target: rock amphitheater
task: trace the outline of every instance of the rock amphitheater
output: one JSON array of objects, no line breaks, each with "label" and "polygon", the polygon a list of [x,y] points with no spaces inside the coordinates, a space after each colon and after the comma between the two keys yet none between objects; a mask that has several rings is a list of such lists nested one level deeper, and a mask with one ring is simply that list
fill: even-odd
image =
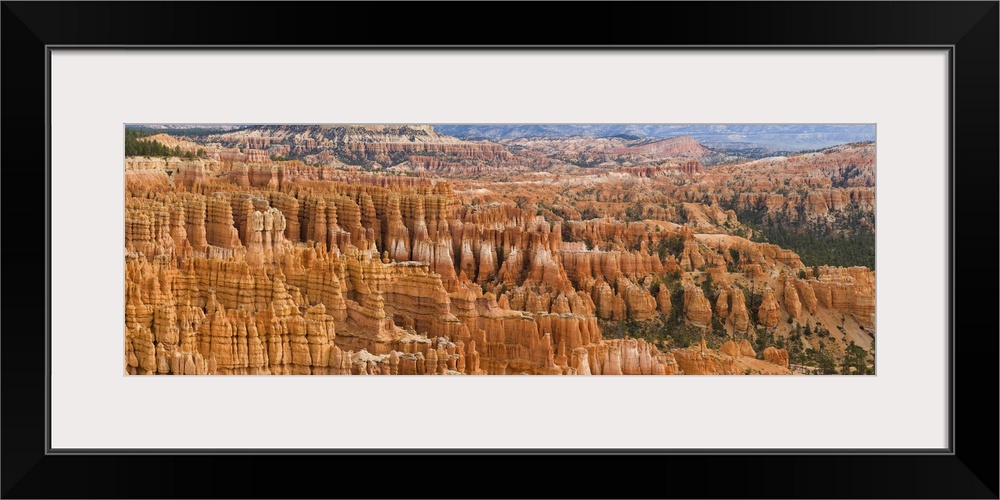
[{"label": "rock amphitheater", "polygon": [[[584,168],[562,160],[553,150],[577,154],[586,141],[475,141],[446,136],[429,127],[303,127],[257,127],[198,138],[147,137],[187,151],[205,150],[201,157],[126,157],[124,362],[126,374],[241,375],[580,375],[807,374],[812,368],[790,364],[788,341],[803,325],[828,330],[828,336],[796,337],[802,349],[825,349],[839,357],[850,342],[870,350],[874,344],[875,271],[862,267],[805,266],[794,251],[746,238],[751,232],[723,202],[819,221],[847,207],[874,210],[874,145],[850,145],[819,153],[713,166],[698,162],[706,150],[694,140],[639,146],[597,144],[593,154],[612,159],[608,165]],[[848,162],[871,172],[844,183],[836,177]],[[785,343],[757,350],[762,332]],[[672,328],[696,333],[684,344]],[[638,339],[631,331],[656,332]]]}]

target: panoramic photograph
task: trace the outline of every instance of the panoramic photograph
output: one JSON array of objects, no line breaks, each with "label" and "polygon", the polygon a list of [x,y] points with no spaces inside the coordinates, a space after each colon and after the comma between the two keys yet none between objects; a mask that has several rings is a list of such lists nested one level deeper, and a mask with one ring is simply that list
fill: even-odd
[{"label": "panoramic photograph", "polygon": [[183,124],[126,124],[124,128],[125,242],[124,373],[140,375],[875,375],[875,191],[876,135],[872,124]]}]

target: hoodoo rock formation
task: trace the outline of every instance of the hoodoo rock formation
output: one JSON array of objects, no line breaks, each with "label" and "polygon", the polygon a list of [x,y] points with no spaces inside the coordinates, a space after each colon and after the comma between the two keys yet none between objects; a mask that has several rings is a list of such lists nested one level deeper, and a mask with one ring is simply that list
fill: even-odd
[{"label": "hoodoo rock formation", "polygon": [[[750,238],[752,230],[717,202],[724,198],[769,214],[790,214],[820,221],[831,212],[873,209],[873,189],[865,179],[872,165],[863,146],[841,148],[829,154],[709,166],[711,151],[690,137],[631,143],[619,138],[499,141],[457,139],[425,126],[260,126],[180,139],[164,133],[141,138],[200,155],[162,158],[131,156],[125,161],[125,371],[130,374],[471,375],[533,374],[562,375],[784,374],[799,373],[807,349],[818,350],[819,336],[801,333],[821,330],[835,355],[851,340],[866,349],[874,347],[875,272],[865,267],[806,266],[795,251]],[[770,173],[753,185],[743,173],[754,165]],[[856,161],[851,176],[837,167],[845,161]],[[562,159],[577,157],[588,167],[572,166]],[[780,195],[771,184],[794,187]]]}]

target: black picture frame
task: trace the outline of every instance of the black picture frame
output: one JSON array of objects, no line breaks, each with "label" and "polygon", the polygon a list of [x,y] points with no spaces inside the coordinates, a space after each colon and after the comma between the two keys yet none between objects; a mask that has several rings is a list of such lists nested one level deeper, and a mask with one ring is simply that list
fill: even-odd
[{"label": "black picture frame", "polygon": [[[991,312],[997,292],[995,251],[998,191],[998,29],[1000,2],[972,2],[558,3],[541,10],[536,3],[468,4],[269,2],[2,2],[3,168],[6,180],[5,218],[8,239],[2,254],[16,272],[8,274],[2,337],[2,497],[126,498],[375,496],[496,497],[556,496],[581,497],[889,498],[997,498],[997,324]],[[489,451],[443,453],[426,450],[404,454],[375,453],[333,456],[286,451],[259,454],[246,452],[53,453],[47,440],[48,264],[48,57],[51,50],[71,50],[75,47],[302,48],[413,46],[415,42],[425,47],[514,48],[567,47],[614,48],[797,48],[801,50],[946,47],[950,54],[952,155],[950,228],[952,339],[951,444],[948,450],[924,453],[698,452],[654,454],[621,450],[592,454],[570,451],[510,452],[489,461],[473,456],[495,454]],[[959,252],[956,229],[971,237]],[[572,19],[549,13],[572,8]],[[468,23],[452,23],[456,13]]]}]

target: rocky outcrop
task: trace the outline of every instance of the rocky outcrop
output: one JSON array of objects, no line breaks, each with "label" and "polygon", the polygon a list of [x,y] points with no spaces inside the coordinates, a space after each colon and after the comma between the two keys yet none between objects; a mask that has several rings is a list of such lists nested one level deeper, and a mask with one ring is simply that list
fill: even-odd
[{"label": "rocky outcrop", "polygon": [[729,292],[726,290],[721,290],[716,300],[716,306],[715,310],[719,318],[724,319],[728,317],[729,313]]},{"label": "rocky outcrop", "polygon": [[665,287],[661,287],[658,292],[656,300],[657,302],[657,310],[665,316],[670,316],[673,307],[670,296],[669,290]]},{"label": "rocky outcrop", "polygon": [[796,280],[794,285],[803,306],[805,310],[814,315],[817,312],[818,300],[814,289],[808,281],[802,280]]},{"label": "rocky outcrop", "polygon": [[710,325],[712,314],[711,307],[701,288],[696,286],[687,286],[684,290],[684,310],[686,319],[692,323],[702,326]]},{"label": "rocky outcrop", "polygon": [[738,343],[732,340],[728,340],[720,346],[718,352],[733,357],[748,357],[752,358],[756,356],[756,353],[748,340],[744,339]]},{"label": "rocky outcrop", "polygon": [[691,239],[685,241],[683,251],[680,257],[681,266],[686,270],[690,271],[695,270],[699,270],[706,265],[706,261],[700,250],[697,240]]},{"label": "rocky outcrop", "polygon": [[735,330],[739,332],[745,332],[749,330],[752,325],[750,321],[749,313],[746,307],[746,300],[742,290],[738,288],[733,288],[728,293],[730,297],[730,310],[729,319]]},{"label": "rocky outcrop", "polygon": [[873,327],[875,311],[874,272],[864,267],[838,268],[823,266],[819,268],[820,274],[819,279],[810,282],[815,293],[819,305],[839,312],[853,314],[862,325]]},{"label": "rocky outcrop", "polygon": [[786,349],[780,349],[770,346],[765,348],[763,352],[764,357],[767,362],[780,366],[787,367],[789,362],[789,355]]},{"label": "rocky outcrop", "polygon": [[792,373],[787,367],[743,355],[734,350],[738,346],[733,342],[727,342],[724,346],[728,352],[716,351],[705,348],[704,344],[699,348],[692,348],[678,349],[671,352],[680,370],[687,375],[726,375],[749,374],[774,375],[788,375]]},{"label": "rocky outcrop", "polygon": [[784,293],[783,291],[785,309],[792,318],[799,318],[802,311],[802,305],[796,288],[794,284],[791,280],[786,280],[784,284]]},{"label": "rocky outcrop", "polygon": [[773,290],[769,288],[763,291],[761,303],[758,310],[758,322],[763,326],[771,328],[777,326],[780,318],[780,307],[775,299]]},{"label": "rocky outcrop", "polygon": [[740,356],[740,345],[731,340],[725,342],[719,347],[718,352],[732,357],[736,357]]},{"label": "rocky outcrop", "polygon": [[646,290],[621,277],[618,285],[619,293],[623,298],[628,312],[627,314],[630,319],[639,320],[645,320],[656,316],[657,303],[655,298]]}]

